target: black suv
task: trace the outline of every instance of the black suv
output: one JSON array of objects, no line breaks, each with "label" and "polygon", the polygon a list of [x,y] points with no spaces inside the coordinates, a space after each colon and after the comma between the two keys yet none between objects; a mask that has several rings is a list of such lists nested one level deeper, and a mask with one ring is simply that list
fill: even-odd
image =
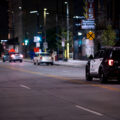
[{"label": "black suv", "polygon": [[120,47],[113,47],[109,48],[106,48],[102,49],[96,53],[94,57],[90,59],[86,65],[86,80],[89,81],[90,81],[94,78],[92,77],[96,77],[100,78],[101,83],[104,83],[108,81],[108,77],[109,79],[111,78],[115,78],[116,80],[116,77],[119,82],[120,80]]}]

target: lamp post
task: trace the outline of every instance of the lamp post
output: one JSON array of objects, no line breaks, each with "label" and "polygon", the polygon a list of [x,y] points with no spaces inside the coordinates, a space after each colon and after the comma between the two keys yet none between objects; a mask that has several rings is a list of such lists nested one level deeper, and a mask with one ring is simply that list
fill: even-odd
[{"label": "lamp post", "polygon": [[67,2],[65,2],[66,6],[66,17],[67,29],[67,39],[66,52],[66,60],[70,59],[69,58],[69,3]]},{"label": "lamp post", "polygon": [[30,14],[36,14],[37,16],[37,34],[38,34],[40,26],[39,20],[39,16],[40,16],[38,11],[30,11]]},{"label": "lamp post", "polygon": [[45,53],[47,48],[46,35],[46,19],[47,11],[46,13],[47,9],[45,7],[44,10],[44,32],[45,38],[44,45]]}]

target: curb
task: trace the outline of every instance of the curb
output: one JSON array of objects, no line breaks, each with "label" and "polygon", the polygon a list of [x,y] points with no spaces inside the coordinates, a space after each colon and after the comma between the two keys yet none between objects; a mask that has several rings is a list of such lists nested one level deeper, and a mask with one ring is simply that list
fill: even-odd
[{"label": "curb", "polygon": [[[79,67],[85,66],[87,62],[88,61],[79,61],[75,63],[76,62],[72,62],[66,63],[68,62],[57,61],[59,62],[54,62],[54,65],[63,66],[76,67],[78,68]],[[24,62],[34,63],[32,62],[34,61],[27,59],[29,60],[25,59],[24,58]],[[77,63],[77,64],[76,65],[76,63]]]}]

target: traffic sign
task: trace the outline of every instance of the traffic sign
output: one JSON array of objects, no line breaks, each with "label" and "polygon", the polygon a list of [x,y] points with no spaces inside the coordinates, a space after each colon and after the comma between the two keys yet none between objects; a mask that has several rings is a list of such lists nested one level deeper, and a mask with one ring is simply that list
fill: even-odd
[{"label": "traffic sign", "polygon": [[93,40],[95,38],[95,34],[91,31],[90,30],[87,34],[87,38],[90,40]]},{"label": "traffic sign", "polygon": [[43,43],[44,49],[47,49],[48,47],[48,43],[46,42]]}]

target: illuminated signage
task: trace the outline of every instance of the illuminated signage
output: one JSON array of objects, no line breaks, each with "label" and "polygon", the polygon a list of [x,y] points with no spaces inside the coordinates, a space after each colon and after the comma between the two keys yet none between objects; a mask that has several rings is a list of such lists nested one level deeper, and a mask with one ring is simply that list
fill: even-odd
[{"label": "illuminated signage", "polygon": [[88,3],[87,6],[88,10],[87,11],[87,20],[82,20],[81,25],[81,29],[95,29],[95,22],[94,9],[94,0],[88,0],[87,3]]},{"label": "illuminated signage", "polygon": [[95,21],[93,20],[82,20],[81,27],[81,29],[95,29]]}]

